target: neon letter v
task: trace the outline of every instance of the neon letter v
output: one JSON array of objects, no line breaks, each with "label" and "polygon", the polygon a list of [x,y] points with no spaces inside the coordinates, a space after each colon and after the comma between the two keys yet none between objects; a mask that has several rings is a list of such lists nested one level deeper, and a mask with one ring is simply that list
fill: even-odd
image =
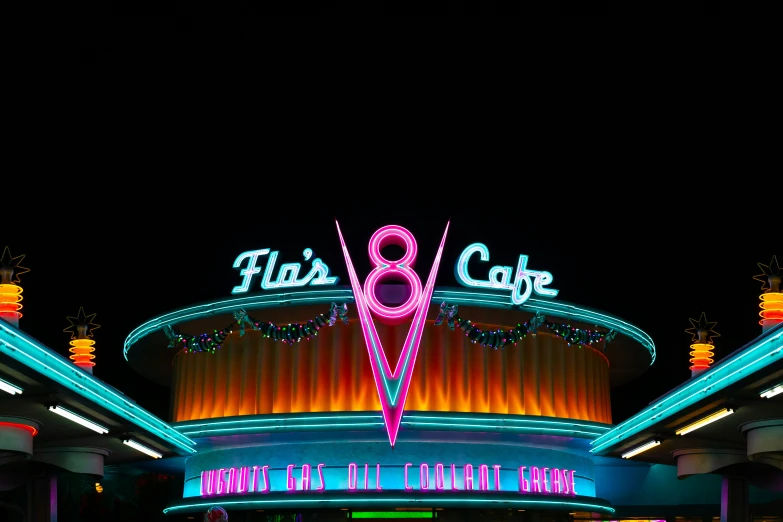
[{"label": "neon letter v", "polygon": [[391,445],[395,444],[425,323],[428,309],[431,299],[449,225],[447,225],[426,284],[424,287],[406,339],[395,369],[392,373],[362,289],[353,266],[338,223],[336,222],[338,232],[350,279],[358,313],[365,340],[382,409],[385,424]]}]

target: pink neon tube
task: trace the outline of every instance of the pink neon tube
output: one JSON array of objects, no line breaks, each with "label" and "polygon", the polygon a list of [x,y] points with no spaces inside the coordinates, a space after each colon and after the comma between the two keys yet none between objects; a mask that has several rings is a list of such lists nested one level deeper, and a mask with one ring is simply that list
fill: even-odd
[{"label": "pink neon tube", "polygon": [[[413,320],[393,374],[390,367],[361,286],[358,279],[338,223],[336,223],[348,271],[365,340],[382,409],[384,420],[391,445],[395,444],[413,371],[425,324],[427,310],[430,303],[441,258],[449,226],[447,225],[426,284],[423,290],[414,314]],[[387,392],[387,384],[391,385]]]}]

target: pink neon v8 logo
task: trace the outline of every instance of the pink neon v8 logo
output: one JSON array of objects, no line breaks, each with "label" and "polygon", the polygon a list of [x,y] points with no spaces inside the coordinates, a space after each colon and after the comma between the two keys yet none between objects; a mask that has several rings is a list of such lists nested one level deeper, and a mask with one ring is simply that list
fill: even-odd
[{"label": "pink neon v8 logo", "polygon": [[[374,233],[369,244],[369,256],[375,267],[366,278],[364,288],[360,284],[339,226],[336,221],[337,229],[346,263],[358,313],[365,340],[382,409],[385,424],[391,445],[395,444],[426,319],[427,310],[430,303],[449,225],[447,225],[427,281],[423,287],[418,276],[412,269],[417,253],[417,245],[414,237],[406,228],[393,225],[383,227]],[[399,324],[412,315],[413,319],[394,371],[390,367],[372,316],[371,311],[384,323]],[[376,285],[383,279],[392,276],[405,279],[411,287],[411,294],[404,304],[396,307],[389,307],[379,302],[375,294]],[[395,261],[386,260],[381,253],[383,246],[396,244],[405,248],[404,257]]]},{"label": "pink neon v8 logo", "polygon": [[[363,291],[370,310],[376,314],[380,320],[386,324],[399,324],[414,314],[421,298],[422,292],[422,286],[420,278],[412,269],[417,256],[417,245],[414,236],[406,229],[400,226],[390,225],[382,228],[375,232],[369,243],[369,256],[375,267],[366,278]],[[382,304],[376,297],[376,286],[382,279],[404,279],[410,287],[411,294],[404,304],[395,307],[389,307]],[[403,257],[395,261],[388,260],[380,253],[384,247],[392,244],[405,248]]]}]

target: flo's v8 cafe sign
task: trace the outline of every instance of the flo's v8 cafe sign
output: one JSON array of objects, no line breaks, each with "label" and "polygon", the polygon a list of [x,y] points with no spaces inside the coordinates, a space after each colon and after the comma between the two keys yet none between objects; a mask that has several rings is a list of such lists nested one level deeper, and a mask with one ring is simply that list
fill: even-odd
[{"label": "flo's v8 cafe sign", "polygon": [[[414,269],[418,251],[416,239],[411,232],[401,226],[389,225],[379,228],[370,239],[368,251],[373,268],[362,284],[352,262],[348,246],[337,222],[335,223],[355,302],[355,306],[366,344],[389,441],[394,447],[399,428],[433,291],[449,228],[447,224],[425,284]],[[489,250],[482,243],[474,243],[463,250],[458,260],[455,272],[460,283],[466,286],[511,292],[511,302],[516,305],[522,305],[533,292],[544,296],[553,297],[559,292],[545,287],[553,281],[550,272],[531,270],[528,266],[528,257],[520,254],[516,267],[498,265],[490,268],[487,279],[477,279],[468,274],[468,261],[472,255],[478,253],[480,261],[489,261]],[[274,275],[278,252],[265,248],[241,253],[233,263],[243,277],[242,283],[233,289],[233,293],[247,292],[252,285],[253,277],[261,273],[260,258],[269,255],[260,284],[263,290],[297,287],[308,285],[335,285],[338,278],[329,276],[329,267],[319,258],[313,259],[311,268],[304,277],[299,277],[301,263],[283,263]],[[395,368],[391,367],[375,325],[375,320],[389,324],[399,324],[413,317]],[[400,305],[391,307],[379,302],[374,288],[383,280],[390,277],[405,281],[411,289],[408,299]],[[404,248],[401,259],[389,260],[382,253],[382,248],[392,244]],[[312,257],[313,251],[307,247],[303,254],[306,261]]]},{"label": "flo's v8 cafe sign", "polygon": [[[454,272],[457,280],[462,286],[498,291],[509,291],[511,304],[522,305],[534,294],[551,298],[557,296],[559,291],[548,287],[553,282],[553,276],[550,272],[530,269],[528,265],[529,257],[523,254],[519,256],[515,266],[496,265],[489,268],[487,275],[481,277],[468,271],[468,264],[477,254],[479,262],[487,262],[490,258],[489,248],[484,243],[473,243],[464,248],[456,262]],[[333,286],[339,282],[339,278],[332,276],[329,266],[317,257],[313,257],[313,249],[305,248],[303,252],[304,260],[310,262],[310,268],[301,278],[302,264],[298,262],[277,264],[279,253],[268,248],[242,252],[233,263],[233,267],[239,270],[242,277],[241,283],[233,288],[232,295],[250,291],[253,277],[257,275],[257,287],[263,290],[270,290],[309,286]],[[373,251],[371,245],[371,260],[376,264],[375,275],[384,269],[389,270],[394,265],[398,269],[389,271],[405,274],[406,264],[409,271],[416,256],[416,249],[409,250],[402,259],[395,261],[388,261],[381,257],[379,252]],[[415,239],[410,235],[403,243],[407,246],[415,245]],[[411,282],[413,278],[406,278]]]}]

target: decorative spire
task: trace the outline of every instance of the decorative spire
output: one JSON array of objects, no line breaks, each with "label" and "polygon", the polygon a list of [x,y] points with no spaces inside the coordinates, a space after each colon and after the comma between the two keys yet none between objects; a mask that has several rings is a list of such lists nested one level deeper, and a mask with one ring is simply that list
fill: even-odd
[{"label": "decorative spire", "polygon": [[769,265],[757,263],[763,274],[756,275],[753,279],[762,282],[761,288],[764,293],[760,296],[760,305],[761,310],[759,314],[761,318],[759,322],[764,331],[774,326],[783,322],[783,294],[781,287],[782,274],[776,256],[773,256]]},{"label": "decorative spire", "polygon": [[15,283],[20,283],[19,275],[29,272],[28,268],[19,265],[26,255],[12,256],[8,247],[6,246],[0,259],[0,318],[5,320],[18,328],[18,322],[22,315],[20,311],[22,307],[22,288]]},{"label": "decorative spire", "polygon": [[66,317],[71,324],[62,331],[71,333],[70,349],[69,350],[73,355],[69,356],[77,366],[91,373],[95,363],[91,360],[96,357],[91,353],[96,349],[92,346],[96,343],[92,339],[94,330],[101,327],[93,321],[97,314],[86,315],[82,306],[80,307],[76,317]]},{"label": "decorative spire", "polygon": [[692,340],[690,356],[692,377],[708,369],[710,365],[714,362],[713,358],[714,339],[721,336],[713,329],[718,322],[707,322],[706,315],[703,311],[698,321],[692,318],[689,320],[693,328],[686,329],[685,332],[691,334]]}]

